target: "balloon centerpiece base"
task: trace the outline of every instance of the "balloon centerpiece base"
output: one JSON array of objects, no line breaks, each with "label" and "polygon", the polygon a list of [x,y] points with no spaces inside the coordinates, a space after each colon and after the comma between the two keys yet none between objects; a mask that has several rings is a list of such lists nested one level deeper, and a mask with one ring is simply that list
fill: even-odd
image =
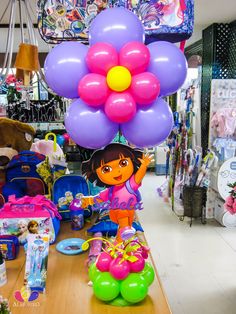
[{"label": "balloon centerpiece base", "polygon": [[150,263],[147,261],[149,250],[149,248],[135,238],[128,240],[123,243],[117,244],[116,245],[109,241],[102,238],[92,238],[84,243],[82,247],[84,250],[88,248],[88,242],[98,239],[102,239],[105,244],[105,249],[98,255],[96,262],[89,267],[89,277],[93,284],[93,290],[96,297],[100,300],[105,302],[110,305],[117,306],[129,306],[143,301],[148,293],[148,288],[154,280],[154,270]]}]

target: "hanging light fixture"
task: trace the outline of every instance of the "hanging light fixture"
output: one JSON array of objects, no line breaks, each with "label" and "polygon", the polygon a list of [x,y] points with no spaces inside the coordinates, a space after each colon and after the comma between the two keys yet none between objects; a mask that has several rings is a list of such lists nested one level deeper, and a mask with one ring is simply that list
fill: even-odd
[{"label": "hanging light fixture", "polygon": [[[7,37],[6,51],[3,64],[2,69],[0,73],[0,86],[5,83],[7,77],[11,68],[13,51],[14,38],[15,24],[15,20],[17,9],[17,3],[18,5],[19,18],[20,28],[20,36],[21,38],[18,52],[16,58],[15,64],[16,70],[16,78],[21,79],[22,81],[21,89],[28,91],[32,90],[32,78],[34,73],[37,75],[38,79],[42,84],[42,85],[49,93],[54,94],[47,86],[42,69],[41,69],[38,58],[38,44],[35,31],[33,22],[31,16],[32,15],[36,17],[36,13],[32,8],[29,0],[9,0],[5,9],[0,19],[0,23],[6,14],[10,7],[10,11],[9,26]],[[26,24],[26,30],[28,31],[24,32],[24,24]]]}]

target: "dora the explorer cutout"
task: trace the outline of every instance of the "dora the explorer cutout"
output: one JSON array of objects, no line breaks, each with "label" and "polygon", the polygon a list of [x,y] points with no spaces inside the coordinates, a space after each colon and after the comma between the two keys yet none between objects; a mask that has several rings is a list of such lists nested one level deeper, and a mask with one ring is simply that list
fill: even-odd
[{"label": "dora the explorer cutout", "polygon": [[87,161],[82,164],[82,172],[91,183],[95,182],[97,186],[106,187],[106,189],[95,196],[85,197],[83,199],[83,206],[93,205],[99,202],[110,202],[109,214],[111,220],[119,225],[116,239],[118,243],[131,237],[135,234],[135,230],[132,227],[136,205],[140,202],[140,198],[138,190],[146,173],[148,165],[153,161],[153,155],[145,154],[141,151],[122,144],[114,143],[107,145],[104,149],[94,152],[90,160]]}]

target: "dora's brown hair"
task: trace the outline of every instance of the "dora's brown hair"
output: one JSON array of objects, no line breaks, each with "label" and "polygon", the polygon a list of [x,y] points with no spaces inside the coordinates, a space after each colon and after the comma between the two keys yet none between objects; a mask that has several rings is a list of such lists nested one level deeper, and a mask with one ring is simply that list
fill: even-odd
[{"label": "dora's brown hair", "polygon": [[108,144],[104,149],[95,151],[89,160],[82,163],[82,173],[91,183],[95,182],[97,186],[102,187],[110,187],[101,181],[98,177],[96,171],[102,164],[105,164],[114,160],[119,159],[123,156],[127,158],[130,158],[133,164],[134,168],[134,173],[136,173],[139,168],[141,163],[140,164],[139,158],[142,158],[143,153],[139,150],[133,149],[129,146],[117,143]]}]

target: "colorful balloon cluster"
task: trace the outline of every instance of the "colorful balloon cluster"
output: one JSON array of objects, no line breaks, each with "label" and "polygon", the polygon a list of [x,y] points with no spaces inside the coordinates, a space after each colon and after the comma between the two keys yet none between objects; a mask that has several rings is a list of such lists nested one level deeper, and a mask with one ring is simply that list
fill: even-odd
[{"label": "colorful balloon cluster", "polygon": [[62,135],[57,135],[56,138],[57,143],[59,146],[63,146],[64,144],[68,144],[69,142],[70,137],[69,137],[68,133],[66,133]]},{"label": "colorful balloon cluster", "polygon": [[136,303],[142,301],[146,296],[148,292],[148,288],[152,283],[154,279],[154,272],[153,268],[149,263],[145,261],[148,257],[148,249],[139,242],[130,240],[126,243],[124,248],[122,249],[118,246],[113,246],[110,242],[106,249],[98,257],[96,262],[89,267],[89,277],[93,284],[93,290],[96,297],[103,301],[110,302],[114,305],[121,305],[123,306]]},{"label": "colorful balloon cluster", "polygon": [[90,49],[77,42],[65,42],[54,48],[48,55],[45,62],[45,75],[48,85],[61,96],[69,98],[80,98],[73,101],[65,117],[65,124],[67,131],[73,140],[80,145],[89,148],[99,148],[110,143],[120,129],[129,142],[139,147],[148,147],[160,144],[169,134],[173,125],[172,113],[168,105],[160,96],[170,95],[178,90],[184,82],[187,72],[187,63],[183,53],[175,45],[168,42],[155,42],[147,46],[144,45],[144,29],[138,17],[128,10],[121,8],[113,8],[102,11],[91,24],[89,35]]},{"label": "colorful balloon cluster", "polygon": [[80,97],[84,102],[93,107],[104,106],[105,113],[110,120],[117,123],[124,123],[130,121],[135,115],[137,110],[136,103],[140,105],[149,105],[156,99],[160,92],[160,84],[155,75],[150,72],[145,72],[150,62],[150,53],[148,48],[143,43],[137,42],[129,42],[121,48],[119,55],[111,44],[105,43],[98,43],[93,45],[88,51],[86,59],[87,66],[92,73],[86,75],[80,80],[78,91]]}]

